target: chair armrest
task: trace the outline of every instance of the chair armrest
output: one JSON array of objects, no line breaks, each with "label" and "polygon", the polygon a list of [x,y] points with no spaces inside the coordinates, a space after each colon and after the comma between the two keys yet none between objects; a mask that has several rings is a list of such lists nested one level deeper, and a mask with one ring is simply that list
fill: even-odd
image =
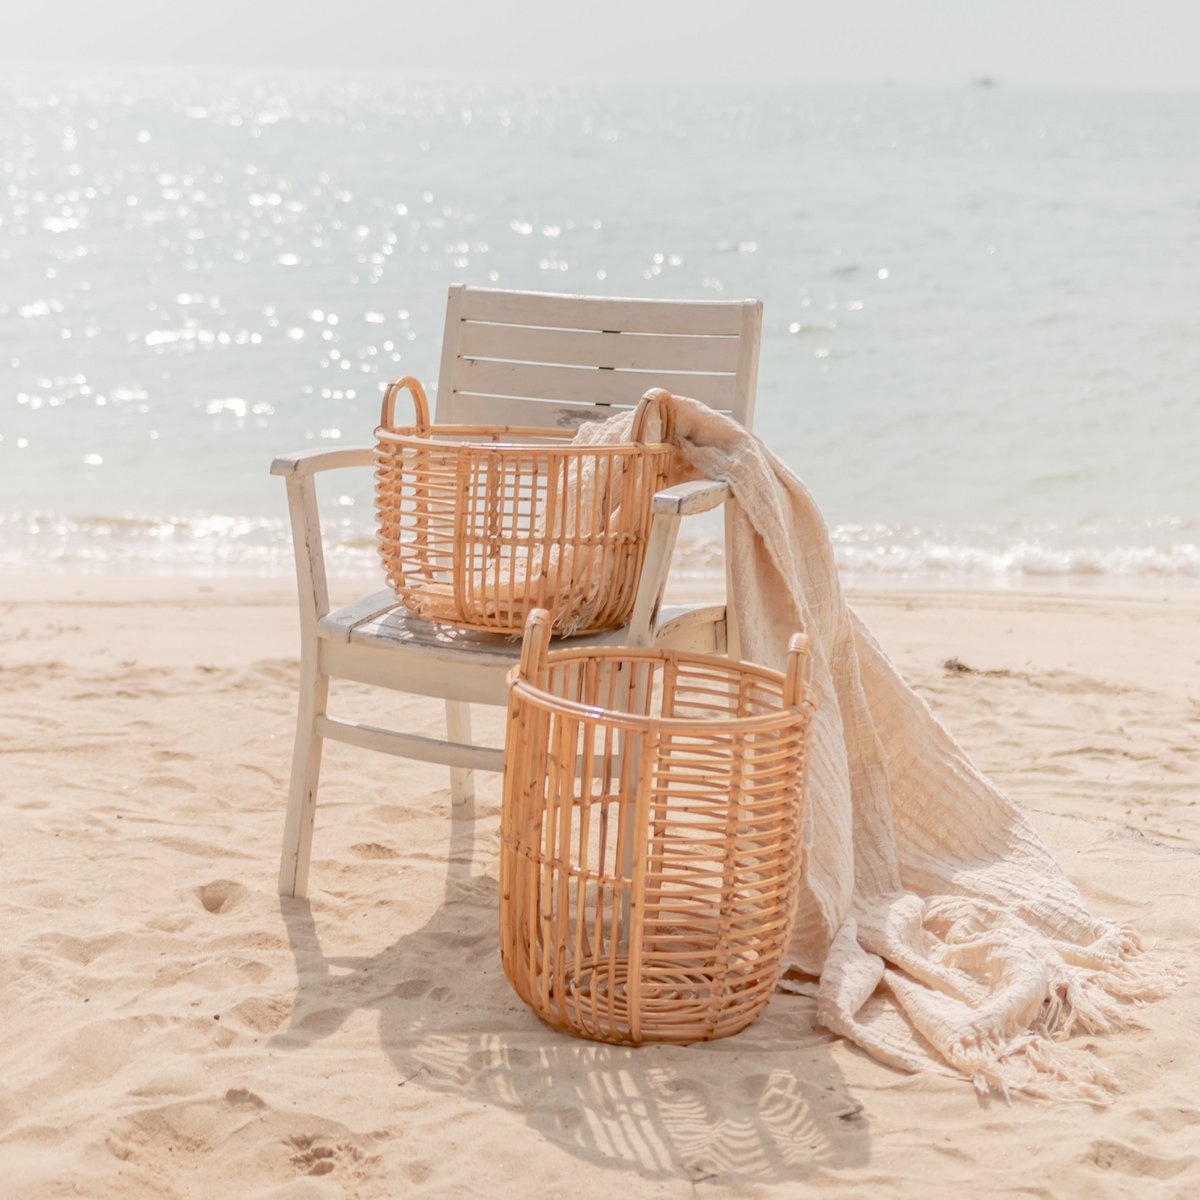
[{"label": "chair armrest", "polygon": [[368,446],[304,451],[277,457],[272,463],[270,471],[272,475],[304,477],[324,470],[373,465],[375,448]]},{"label": "chair armrest", "polygon": [[317,624],[330,610],[320,517],[317,502],[317,484],[313,477],[317,472],[338,468],[371,466],[375,453],[372,446],[304,451],[278,457],[272,462],[271,473],[285,478],[300,605],[302,646],[308,646],[306,653],[314,654]]},{"label": "chair armrest", "polygon": [[688,515],[712,510],[732,497],[731,489],[725,481],[697,480],[677,484],[656,493],[652,501],[652,511],[657,514]]},{"label": "chair armrest", "polygon": [[660,491],[652,498],[652,511],[654,515],[627,635],[631,646],[652,646],[661,632],[657,625],[671,559],[682,517],[712,510],[733,497],[728,483],[711,480],[697,480],[678,484]]}]

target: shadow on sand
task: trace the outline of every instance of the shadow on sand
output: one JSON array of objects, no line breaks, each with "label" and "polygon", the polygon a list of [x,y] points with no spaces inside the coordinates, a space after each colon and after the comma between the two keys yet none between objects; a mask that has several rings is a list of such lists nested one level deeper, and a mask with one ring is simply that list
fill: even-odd
[{"label": "shadow on sand", "polygon": [[733,1038],[704,1045],[620,1047],[579,1040],[546,1027],[518,1000],[503,975],[496,946],[496,880],[471,873],[474,820],[454,820],[443,904],[424,925],[372,956],[325,956],[307,901],[283,900],[280,906],[298,971],[298,991],[290,1028],[272,1040],[278,1049],[300,1050],[332,1032],[357,1009],[379,1011],[381,1043],[402,1082],[515,1112],[547,1140],[596,1167],[637,1171],[644,1178],[725,1184],[800,1181],[816,1169],[861,1166],[870,1159],[870,1130],[830,1054],[828,1039],[812,1030],[813,1002],[800,996],[777,995],[761,1019]]}]

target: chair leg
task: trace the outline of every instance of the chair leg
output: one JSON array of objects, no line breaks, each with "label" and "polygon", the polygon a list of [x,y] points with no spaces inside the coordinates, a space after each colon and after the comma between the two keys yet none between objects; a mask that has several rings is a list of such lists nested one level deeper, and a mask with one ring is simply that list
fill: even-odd
[{"label": "chair leg", "polygon": [[[457,819],[472,815],[475,795],[474,788],[474,770],[470,768],[450,767],[450,788],[453,817]],[[448,700],[445,702],[447,737],[448,741],[471,744],[471,713],[469,702]]]},{"label": "chair leg", "polygon": [[315,716],[325,711],[329,689],[329,676],[317,673],[313,665],[302,662],[299,705],[278,887],[280,895],[302,898],[307,896],[310,859],[323,740],[314,730]]}]

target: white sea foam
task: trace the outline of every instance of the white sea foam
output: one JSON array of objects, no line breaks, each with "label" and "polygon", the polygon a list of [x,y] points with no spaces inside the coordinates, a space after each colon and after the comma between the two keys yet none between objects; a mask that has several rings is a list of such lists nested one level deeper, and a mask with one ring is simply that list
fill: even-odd
[{"label": "white sea foam", "polygon": [[854,578],[897,582],[920,578],[955,583],[1075,583],[1088,580],[1105,581],[1162,582],[1184,585],[1200,584],[1200,541],[1099,545],[1092,539],[1072,541],[1065,535],[1049,543],[1032,533],[1007,543],[983,530],[875,541],[847,540],[834,530],[837,560],[843,572]]},{"label": "white sea foam", "polygon": [[[1049,542],[1045,530],[1027,529],[1015,541],[1003,542],[999,531],[979,529],[954,534],[887,528],[835,527],[831,531],[837,565],[848,583],[902,585],[914,582],[969,586],[1200,586],[1200,538],[1193,528],[1190,541],[1162,536],[1172,523],[1163,523],[1148,545],[1100,544],[1096,531],[1078,532],[1074,543],[1063,529]],[[290,575],[293,568],[289,527],[285,518],[203,514],[163,517],[128,515],[68,516],[46,513],[30,515],[0,514],[0,564],[12,568],[69,570],[75,568],[152,571],[157,573]],[[378,572],[370,503],[361,496],[331,492],[322,518],[328,556],[334,567],[362,576]],[[672,576],[688,583],[717,583],[722,577],[724,560],[721,534],[711,523],[706,529],[682,531]]]}]

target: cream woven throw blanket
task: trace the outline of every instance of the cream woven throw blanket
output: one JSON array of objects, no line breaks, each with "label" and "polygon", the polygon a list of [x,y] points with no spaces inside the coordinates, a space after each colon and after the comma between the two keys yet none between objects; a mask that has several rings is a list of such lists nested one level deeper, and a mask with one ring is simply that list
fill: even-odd
[{"label": "cream woven throw blanket", "polygon": [[[1041,1096],[1103,1101],[1115,1084],[1093,1056],[1061,1044],[1074,1031],[1098,1032],[1129,1023],[1131,1003],[1156,998],[1177,984],[1174,964],[1142,950],[1133,931],[1091,915],[1020,809],[977,769],[919,696],[908,687],[843,597],[827,528],[811,496],[796,476],[741,426],[694,400],[674,398],[674,433],[688,476],[728,481],[735,498],[731,528],[731,587],[744,659],[782,668],[789,636],[801,627],[811,636],[816,704],[803,830],[804,871],[789,954],[792,970],[815,978],[818,1021],[896,1068],[966,1076],[982,1091],[1020,1089]],[[591,442],[627,439],[630,416],[581,429],[580,439]]]}]

